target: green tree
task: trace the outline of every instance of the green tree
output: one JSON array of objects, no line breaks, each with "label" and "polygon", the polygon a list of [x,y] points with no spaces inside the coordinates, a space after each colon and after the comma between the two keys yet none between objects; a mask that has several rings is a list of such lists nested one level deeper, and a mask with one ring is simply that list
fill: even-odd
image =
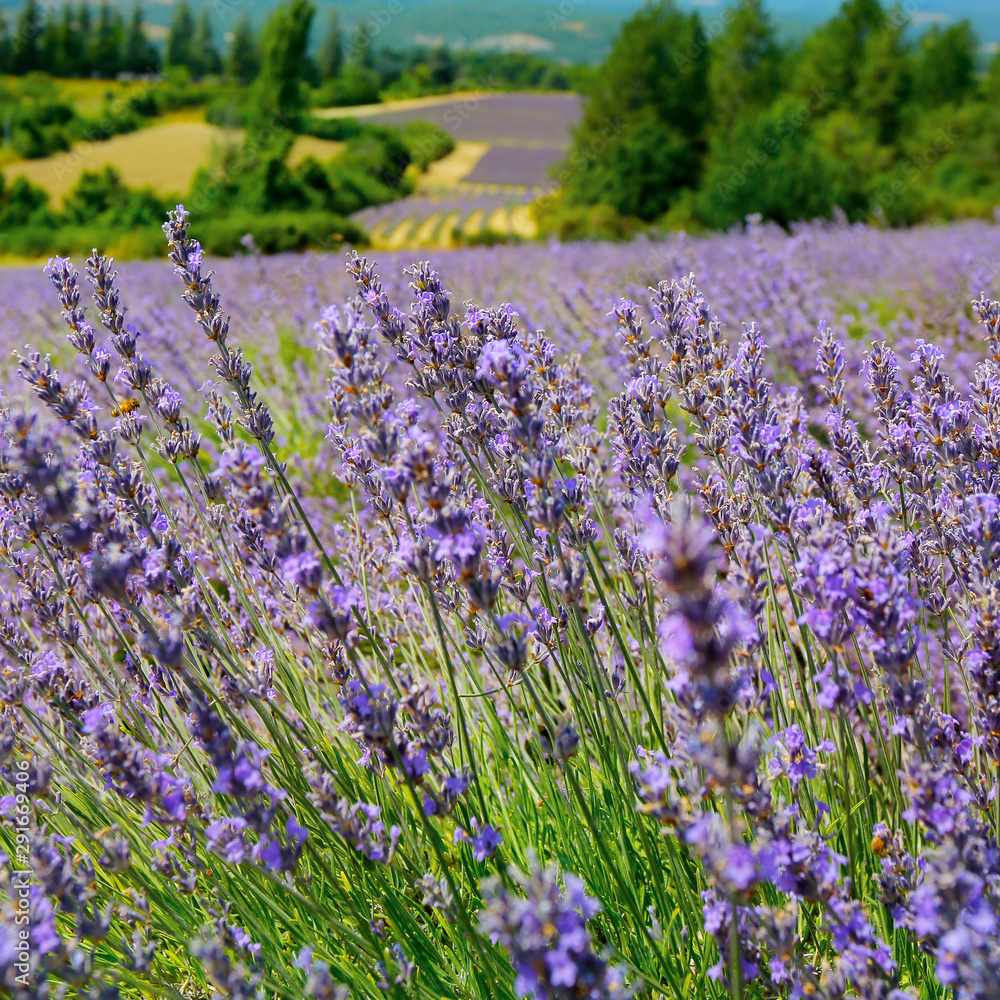
[{"label": "green tree", "polygon": [[14,69],[13,48],[12,41],[10,35],[7,21],[2,12],[0,12],[0,74],[5,74],[10,72]]},{"label": "green tree", "polygon": [[652,220],[670,207],[679,189],[697,182],[709,107],[707,46],[697,14],[682,14],[671,1],[644,8],[625,24],[608,58],[595,77],[570,157],[564,167],[566,199],[571,203],[609,205],[622,213]]},{"label": "green tree", "polygon": [[93,48],[90,60],[93,69],[103,77],[114,77],[122,68],[122,55],[124,32],[120,14],[117,10],[113,12],[107,0],[102,0],[93,39]]},{"label": "green tree", "polygon": [[248,133],[248,142],[253,140],[252,132],[272,127],[276,119],[293,128],[306,104],[301,81],[302,66],[307,47],[309,30],[315,10],[311,0],[290,0],[276,9],[267,23],[261,36],[261,68],[257,78]]},{"label": "green tree", "polygon": [[42,13],[35,0],[26,0],[18,19],[12,62],[15,73],[22,74],[42,69],[41,52],[41,37],[43,32]]},{"label": "green tree", "polygon": [[222,61],[214,40],[214,32],[211,22],[208,6],[202,8],[192,42],[192,56],[193,64],[189,64],[193,74],[199,77],[207,75],[218,75],[222,69]]},{"label": "green tree", "polygon": [[353,66],[368,69],[374,68],[374,55],[371,37],[367,23],[363,19],[356,26],[351,45],[350,54],[350,61]]},{"label": "green tree", "polygon": [[86,58],[85,47],[87,39],[82,35],[79,20],[79,9],[74,9],[68,2],[62,10],[58,28],[57,60],[60,66],[60,71],[67,76],[80,76],[86,72]]},{"label": "green tree", "polygon": [[779,89],[783,55],[776,42],[770,18],[764,11],[761,0],[747,0],[731,10],[725,31],[712,41],[709,68],[709,86],[716,125],[727,135],[731,134],[736,124],[749,108],[759,108],[770,104]]},{"label": "green tree", "polygon": [[831,99],[827,104],[828,108],[848,102],[858,83],[859,71],[863,63],[865,50],[871,36],[883,30],[887,25],[887,16],[878,0],[847,0],[841,7],[837,15],[806,39],[801,52],[795,77],[795,90],[803,96],[818,92],[830,93]]},{"label": "green tree", "polygon": [[227,56],[226,71],[230,78],[244,84],[248,84],[256,77],[260,67],[260,56],[254,31],[248,14],[244,13],[235,24],[232,38]]},{"label": "green tree", "polygon": [[852,109],[863,118],[874,123],[877,140],[884,145],[894,142],[898,136],[904,106],[911,96],[912,84],[909,56],[903,41],[906,22],[886,22],[880,31],[869,34],[865,42],[857,74],[857,80],[851,100]]},{"label": "green tree", "polygon": [[337,9],[331,8],[327,30],[317,56],[317,66],[320,79],[324,82],[339,76],[343,67],[344,58],[343,47],[343,38]]},{"label": "green tree", "polygon": [[195,33],[195,22],[190,8],[186,0],[178,0],[172,18],[164,54],[164,65],[168,67],[183,66],[190,68],[194,57],[193,44]]},{"label": "green tree", "polygon": [[436,87],[448,86],[454,81],[457,71],[456,63],[449,49],[443,45],[434,50],[428,61],[428,65],[431,84]]},{"label": "green tree", "polygon": [[133,9],[126,33],[123,54],[123,69],[127,72],[138,75],[156,72],[159,64],[159,52],[149,39],[144,28],[142,8],[137,2]]},{"label": "green tree", "polygon": [[63,58],[61,39],[62,34],[59,23],[54,16],[47,17],[39,41],[39,59],[41,64],[47,67],[49,73],[55,76],[68,76],[73,75],[68,69]]},{"label": "green tree", "polygon": [[986,99],[995,105],[1000,101],[1000,51],[998,51],[991,60],[987,75],[984,84],[984,95]]},{"label": "green tree", "polygon": [[961,21],[943,30],[936,24],[921,37],[914,69],[914,98],[926,107],[936,107],[947,103],[961,104],[974,88],[975,80],[974,76],[978,43],[975,33],[968,21]]},{"label": "green tree", "polygon": [[94,70],[92,55],[94,48],[94,24],[91,10],[87,1],[83,0],[77,10],[75,28],[77,35],[77,47],[79,64],[78,75],[85,76],[91,75]]}]

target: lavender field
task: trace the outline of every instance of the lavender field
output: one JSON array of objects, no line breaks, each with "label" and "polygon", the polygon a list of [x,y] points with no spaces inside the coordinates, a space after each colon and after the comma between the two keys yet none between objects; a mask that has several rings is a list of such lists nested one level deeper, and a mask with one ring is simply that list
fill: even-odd
[{"label": "lavender field", "polygon": [[408,253],[203,260],[196,219],[178,209],[165,226],[165,261],[114,265],[103,258],[0,270],[0,331],[13,358],[4,372],[0,473],[1,803],[0,990],[11,997],[456,998],[840,998],[989,1000],[1000,995],[1000,583],[1000,223],[891,231],[827,223],[623,244],[542,244],[442,251],[430,265]]}]

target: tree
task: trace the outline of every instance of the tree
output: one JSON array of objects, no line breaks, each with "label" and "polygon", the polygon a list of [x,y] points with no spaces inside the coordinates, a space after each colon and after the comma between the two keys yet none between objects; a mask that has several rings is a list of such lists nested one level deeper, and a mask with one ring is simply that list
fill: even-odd
[{"label": "tree", "polygon": [[351,44],[350,61],[353,66],[371,70],[374,66],[374,57],[371,38],[367,23],[363,20],[357,24]]},{"label": "tree", "polygon": [[192,44],[192,55],[193,63],[189,64],[193,74],[197,77],[220,74],[222,67],[222,61],[214,40],[214,33],[211,22],[209,10],[207,6],[201,10]]},{"label": "tree", "polygon": [[227,57],[226,72],[229,77],[245,85],[255,79],[260,67],[260,56],[254,31],[248,14],[244,13],[239,19],[234,27],[233,34]]},{"label": "tree", "polygon": [[730,20],[724,32],[712,42],[709,69],[709,85],[715,122],[725,134],[730,135],[746,109],[766,107],[775,97],[778,92],[783,55],[775,40],[773,27],[759,0],[747,0],[731,10]]},{"label": "tree", "polygon": [[13,58],[14,73],[21,74],[31,72],[42,68],[41,59],[42,12],[35,0],[26,0],[19,17],[16,31]]},{"label": "tree", "polygon": [[0,74],[5,74],[10,72],[14,69],[13,48],[8,26],[6,19],[0,11]]},{"label": "tree", "polygon": [[311,0],[291,0],[276,9],[267,23],[261,36],[261,68],[255,86],[256,91],[251,105],[253,117],[249,123],[247,142],[253,141],[253,132],[273,127],[275,119],[294,125],[306,103],[301,84],[302,65],[308,42],[308,35],[315,9]]},{"label": "tree", "polygon": [[324,82],[339,76],[343,67],[344,58],[343,49],[343,38],[337,9],[331,8],[327,31],[317,56],[317,66],[320,79]]},{"label": "tree", "polygon": [[90,62],[93,69],[103,77],[115,77],[122,67],[121,63],[124,32],[120,13],[116,10],[113,14],[107,0],[102,0],[98,15],[98,19],[94,35]]},{"label": "tree", "polygon": [[191,67],[193,56],[193,43],[195,32],[195,24],[191,10],[186,0],[178,0],[171,22],[164,55],[164,65],[168,67],[177,66]]},{"label": "tree", "polygon": [[57,34],[57,61],[60,67],[60,72],[68,76],[77,76],[84,75],[87,69],[85,48],[88,40],[81,30],[79,12],[68,3],[63,7]]},{"label": "tree", "polygon": [[51,16],[46,19],[44,27],[39,40],[39,59],[41,64],[48,68],[48,72],[56,76],[68,76],[72,75],[65,64],[61,42],[62,34],[59,23],[55,17]]},{"label": "tree", "polygon": [[902,23],[886,23],[880,32],[871,33],[866,40],[857,72],[857,80],[851,99],[852,109],[862,118],[873,122],[877,141],[884,145],[896,142],[901,125],[903,109],[911,94],[912,79],[908,54],[902,41],[907,25]]},{"label": "tree", "polygon": [[456,63],[449,49],[443,45],[434,50],[428,61],[428,66],[431,85],[438,87],[448,86],[454,81],[457,71]]},{"label": "tree", "polygon": [[914,98],[926,107],[937,107],[947,103],[961,104],[973,89],[978,41],[969,21],[961,21],[943,30],[936,24],[921,37],[914,73]]},{"label": "tree", "polygon": [[604,203],[626,214],[652,220],[670,208],[680,188],[696,183],[705,144],[705,128],[709,110],[707,46],[697,14],[682,14],[671,1],[644,8],[625,24],[604,65],[597,71],[566,168],[566,199],[583,204]]},{"label": "tree", "polygon": [[126,33],[123,54],[123,70],[136,75],[155,73],[159,64],[159,52],[146,35],[141,7],[137,2],[133,10]]},{"label": "tree", "polygon": [[994,56],[990,63],[989,70],[984,85],[985,95],[988,101],[992,101],[995,105],[1000,102],[1000,50]]},{"label": "tree", "polygon": [[859,70],[863,62],[865,49],[870,37],[887,27],[887,16],[878,0],[847,0],[841,7],[837,15],[805,40],[798,64],[795,90],[804,97],[819,91],[829,94],[831,99],[827,102],[829,109],[848,102],[858,83]]}]

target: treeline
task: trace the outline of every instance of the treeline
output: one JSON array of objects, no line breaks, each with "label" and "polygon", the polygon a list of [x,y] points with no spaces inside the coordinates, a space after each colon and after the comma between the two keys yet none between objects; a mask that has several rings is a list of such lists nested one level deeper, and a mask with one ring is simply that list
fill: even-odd
[{"label": "treeline", "polygon": [[141,7],[137,3],[127,22],[120,11],[104,0],[94,12],[88,3],[66,3],[56,12],[48,13],[34,0],[27,0],[15,22],[9,26],[0,12],[0,73],[19,75],[41,72],[60,77],[91,77],[114,78],[123,73],[142,75],[156,73],[160,67],[160,52],[146,34]]},{"label": "treeline", "polygon": [[[168,34],[161,48],[148,35],[138,3],[127,20],[105,0],[95,11],[87,2],[64,4],[57,13],[49,13],[35,0],[27,0],[13,24],[8,24],[0,13],[0,74],[25,75],[40,71],[56,77],[115,78],[122,74],[145,75],[181,68],[194,80],[215,76],[243,86],[255,81],[260,70],[263,28],[257,29],[246,11],[236,22],[226,48],[219,46],[208,5],[196,14],[187,0],[175,2]],[[382,96],[407,97],[466,88],[567,90],[578,86],[588,73],[589,67],[565,67],[533,55],[454,52],[445,47],[397,50],[375,45],[371,22],[362,19],[351,31],[343,29],[337,10],[332,9],[319,37],[308,43],[301,65],[302,80],[315,91],[315,104],[373,104]]]},{"label": "treeline", "polygon": [[851,219],[904,225],[925,219],[990,213],[1000,201],[1000,54],[981,69],[979,40],[966,20],[918,33],[901,7],[885,8],[876,0],[847,0],[836,16],[795,49],[780,45],[759,0],[744,0],[710,20],[678,10],[671,1],[651,5],[627,22],[606,62],[595,74],[572,153],[561,169],[562,192],[549,199],[540,213],[544,227],[565,236],[625,234],[641,222],[688,228],[724,228],[758,212],[781,223],[832,215],[839,208]]}]

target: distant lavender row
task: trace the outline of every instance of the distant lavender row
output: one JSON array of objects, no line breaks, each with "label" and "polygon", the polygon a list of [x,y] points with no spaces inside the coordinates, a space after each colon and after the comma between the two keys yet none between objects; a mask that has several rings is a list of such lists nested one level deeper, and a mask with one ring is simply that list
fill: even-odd
[{"label": "distant lavender row", "polygon": [[[968,303],[972,296],[1000,289],[1000,226],[968,222],[945,227],[890,231],[816,224],[803,227],[790,237],[771,227],[699,239],[679,235],[658,243],[640,240],[624,245],[596,243],[507,246],[436,252],[436,262],[456,301],[511,302],[525,327],[541,328],[563,349],[579,351],[589,374],[609,392],[618,385],[624,369],[608,312],[621,295],[643,302],[646,286],[694,272],[732,341],[746,317],[754,317],[779,350],[775,356],[779,381],[811,380],[814,330],[824,321],[845,331],[850,374],[858,373],[864,344],[884,335],[905,359],[918,339],[937,341],[955,360],[956,379],[969,373],[977,352]],[[318,383],[308,348],[310,327],[322,304],[343,299],[350,291],[340,256],[306,254],[210,261],[230,293],[227,302],[237,332],[272,386],[287,384],[279,343],[304,342],[296,364],[296,400]],[[182,323],[167,263],[134,262],[121,265],[123,279],[135,290],[130,317],[156,347],[166,346],[172,381],[192,391],[206,378],[194,327]],[[10,347],[47,342],[66,357],[58,322],[47,307],[45,279],[38,268],[0,268],[0,338]],[[412,251],[378,254],[388,295],[406,289],[403,268],[413,262]]]}]

